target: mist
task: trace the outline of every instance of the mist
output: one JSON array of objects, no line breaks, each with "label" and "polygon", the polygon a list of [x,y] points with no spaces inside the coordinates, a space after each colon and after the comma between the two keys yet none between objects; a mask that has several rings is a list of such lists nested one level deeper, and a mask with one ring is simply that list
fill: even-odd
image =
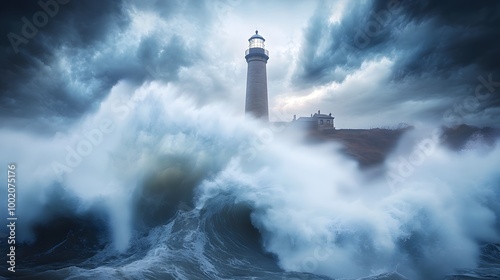
[{"label": "mist", "polygon": [[[384,164],[369,170],[361,169],[356,162],[340,153],[340,144],[305,144],[300,135],[283,125],[265,125],[234,113],[221,102],[202,106],[182,95],[175,86],[150,81],[138,87],[123,81],[116,85],[97,111],[88,115],[70,130],[47,136],[4,129],[0,129],[2,164],[7,165],[6,159],[16,159],[19,173],[18,240],[28,245],[38,242],[37,227],[49,224],[57,219],[91,214],[101,225],[108,254],[128,254],[144,233],[151,235],[168,224],[180,209],[197,215],[215,206],[210,201],[224,196],[223,205],[248,204],[252,226],[259,232],[261,250],[275,256],[280,267],[286,271],[307,272],[334,278],[356,278],[387,273],[397,273],[412,279],[430,279],[477,267],[482,244],[499,242],[498,205],[498,167],[500,152],[498,145],[484,146],[479,142],[468,145],[469,149],[457,152],[444,148],[434,127],[424,125],[405,135]],[[155,249],[151,248],[147,255],[126,265],[133,266],[148,259]],[[162,230],[160,236],[170,234]]]},{"label": "mist", "polygon": [[[244,158],[235,158],[215,179],[206,181],[202,185],[202,199],[228,191],[239,201],[246,201],[253,205],[252,221],[262,234],[264,249],[277,255],[281,266],[287,270],[317,273],[336,278],[356,278],[383,273],[399,272],[410,279],[435,279],[454,272],[458,269],[473,268],[477,266],[480,253],[480,245],[489,242],[498,242],[498,170],[499,149],[487,150],[475,149],[458,152],[452,152],[438,143],[422,155],[423,159],[413,166],[411,174],[399,172],[401,157],[411,157],[422,141],[422,135],[432,135],[428,129],[424,131],[416,131],[407,136],[382,169],[370,172],[360,171],[352,161],[340,155],[334,146],[315,147],[299,145],[280,139],[273,143],[257,158],[260,168],[247,163]],[[394,185],[387,177],[390,172],[396,172],[401,181]]]}]

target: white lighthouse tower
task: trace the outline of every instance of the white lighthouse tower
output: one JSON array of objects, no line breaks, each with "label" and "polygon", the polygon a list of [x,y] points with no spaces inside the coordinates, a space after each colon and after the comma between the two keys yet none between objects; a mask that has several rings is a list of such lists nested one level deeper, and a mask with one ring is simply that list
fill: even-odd
[{"label": "white lighthouse tower", "polygon": [[269,121],[268,98],[266,65],[269,58],[269,53],[264,44],[265,40],[256,30],[254,35],[249,38],[249,47],[245,53],[245,58],[248,64],[246,94],[245,113],[263,121]]}]

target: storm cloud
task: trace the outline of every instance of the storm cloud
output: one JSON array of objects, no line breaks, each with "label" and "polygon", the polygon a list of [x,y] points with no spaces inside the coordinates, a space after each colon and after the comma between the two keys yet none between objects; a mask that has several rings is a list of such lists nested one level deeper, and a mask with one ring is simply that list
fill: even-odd
[{"label": "storm cloud", "polygon": [[[363,61],[379,56],[395,57],[396,63],[393,69],[394,79],[402,79],[407,76],[418,76],[432,73],[446,77],[453,74],[458,70],[472,65],[487,72],[497,71],[500,60],[500,31],[497,27],[500,23],[500,3],[480,1],[407,1],[386,0],[365,2],[361,5],[352,2],[346,3],[345,11],[341,22],[334,24],[329,23],[330,11],[321,5],[308,26],[301,56],[301,67],[298,74],[302,81],[312,82],[323,79],[330,81],[336,69],[349,70],[359,68]],[[321,49],[321,43],[325,39],[328,47]]]},{"label": "storm cloud", "polygon": [[[0,115],[2,125],[44,130],[67,126],[88,112],[96,109],[115,84],[122,79],[137,85],[147,80],[162,80],[166,82],[176,80],[179,69],[191,65],[196,55],[196,50],[186,45],[184,38],[172,32],[166,36],[159,31],[142,34],[134,31],[134,16],[139,8],[154,10],[159,3],[153,1],[143,2],[137,8],[134,3],[114,1],[48,1],[7,2],[2,10],[2,39],[1,44],[2,54],[0,58],[2,62],[0,90]],[[189,9],[180,4],[172,2],[161,6],[170,13],[160,10],[162,14],[173,17],[176,10]]]},{"label": "storm cloud", "polygon": [[300,1],[278,2],[228,0],[214,1],[106,1],[32,0],[20,2],[5,2],[1,10],[0,127],[52,133],[69,128],[80,119],[97,110],[102,102],[121,81],[135,88],[152,81],[174,86],[177,94],[186,95],[200,106],[222,101],[235,112],[243,112],[246,71],[244,55],[248,37],[258,28],[265,38],[270,54],[268,77],[271,119],[279,121],[291,119],[293,115],[307,115],[318,110],[334,113],[339,127],[369,127],[426,121],[448,124],[464,123],[495,126],[500,114],[499,71],[500,59],[500,3],[493,1],[410,1],[387,0],[367,1]]},{"label": "storm cloud", "polygon": [[[428,102],[428,106],[422,111],[412,113],[414,118],[423,118],[420,113],[439,122],[447,109],[462,105],[467,97],[474,97],[478,85],[484,85],[480,95],[489,95],[489,99],[470,101],[475,110],[459,108],[455,109],[457,117],[455,121],[474,122],[491,125],[495,125],[500,103],[499,85],[500,77],[500,28],[500,3],[493,1],[410,1],[384,0],[374,1],[325,2],[318,6],[306,29],[297,68],[294,73],[295,86],[305,88],[332,83],[343,84],[345,79],[361,69],[364,64],[385,59],[390,60],[389,75],[379,82],[385,85],[371,84],[377,89],[365,100],[361,100],[350,109],[361,108],[363,104],[375,102],[378,106],[370,106],[370,112],[379,111],[380,106],[392,107],[408,101]],[[331,11],[337,9],[343,9],[340,20],[332,22]],[[335,94],[326,94],[325,100]]]}]

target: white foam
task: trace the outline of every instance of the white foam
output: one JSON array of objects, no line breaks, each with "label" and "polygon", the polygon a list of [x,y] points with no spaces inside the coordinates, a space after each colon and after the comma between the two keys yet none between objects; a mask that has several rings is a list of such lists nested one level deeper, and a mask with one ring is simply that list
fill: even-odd
[{"label": "white foam", "polygon": [[[96,113],[90,115],[54,140],[34,134],[0,130],[2,162],[12,160],[17,162],[21,173],[19,194],[23,201],[18,210],[24,221],[19,237],[26,241],[35,238],[29,226],[57,213],[45,211],[54,200],[52,190],[55,182],[59,181],[64,191],[75,196],[78,212],[100,204],[110,221],[108,225],[115,249],[124,253],[129,246],[133,228],[133,204],[145,178],[153,173],[184,178],[200,173],[205,180],[200,187],[197,208],[202,208],[207,199],[223,192],[231,193],[239,200],[253,205],[252,222],[261,231],[265,248],[278,256],[280,264],[286,270],[305,271],[337,277],[359,277],[397,270],[410,278],[421,278],[428,272],[438,275],[449,273],[458,268],[471,268],[477,264],[479,251],[478,241],[498,242],[498,229],[496,223],[498,212],[498,172],[500,149],[477,153],[474,149],[454,154],[438,146],[396,186],[388,186],[385,176],[368,176],[357,168],[357,164],[341,155],[334,144],[308,146],[294,141],[293,137],[276,129],[260,126],[239,116],[234,117],[221,103],[199,108],[182,96],[174,86],[148,83],[125,94],[132,96],[127,104],[120,103],[121,93],[115,88]],[[63,163],[67,154],[66,146],[75,147],[85,138],[84,132],[99,127],[103,120],[111,120],[115,130],[103,135],[103,140],[58,180],[51,165],[55,161]],[[406,137],[388,162],[393,162],[411,152],[415,139]],[[205,240],[199,236],[193,236],[194,246],[190,252],[204,263],[203,248]],[[167,256],[170,248],[159,245],[149,254]],[[188,158],[189,168],[182,168],[171,158]],[[215,270],[207,261],[204,265],[205,272]]]}]

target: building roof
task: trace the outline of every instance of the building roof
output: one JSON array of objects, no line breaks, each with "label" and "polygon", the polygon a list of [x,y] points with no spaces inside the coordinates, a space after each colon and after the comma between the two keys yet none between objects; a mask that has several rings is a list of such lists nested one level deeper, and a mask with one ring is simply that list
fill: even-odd
[{"label": "building roof", "polygon": [[299,117],[296,121],[306,122],[311,121],[316,121],[318,119],[334,119],[334,117],[329,115],[323,114],[318,114],[316,113],[310,117]]},{"label": "building roof", "polygon": [[315,121],[315,119],[311,117],[299,117],[296,121],[306,122],[311,121]]},{"label": "building roof", "polygon": [[331,113],[327,115],[328,114],[321,114],[320,110],[318,110],[318,112],[313,114],[312,113],[310,117],[300,117],[296,119],[294,114],[294,120],[292,121],[305,122],[317,122],[319,118],[320,120],[324,119],[328,120],[332,120],[332,124],[334,119],[334,118]]},{"label": "building roof", "polygon": [[321,118],[330,119],[334,119],[334,117],[330,115],[322,114],[315,113],[312,117],[315,118]]}]

